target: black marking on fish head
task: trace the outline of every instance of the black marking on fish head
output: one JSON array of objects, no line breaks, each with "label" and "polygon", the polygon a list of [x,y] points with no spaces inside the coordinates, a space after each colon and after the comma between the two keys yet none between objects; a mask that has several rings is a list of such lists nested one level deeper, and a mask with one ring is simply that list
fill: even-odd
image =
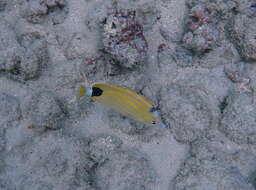
[{"label": "black marking on fish head", "polygon": [[91,94],[92,98],[94,96],[101,96],[103,92],[103,90],[97,87],[92,87],[92,96]]}]

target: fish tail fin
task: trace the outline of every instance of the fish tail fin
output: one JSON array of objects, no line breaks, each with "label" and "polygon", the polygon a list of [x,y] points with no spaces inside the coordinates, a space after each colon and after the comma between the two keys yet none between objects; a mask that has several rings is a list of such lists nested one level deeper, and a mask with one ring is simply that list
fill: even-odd
[{"label": "fish tail fin", "polygon": [[167,127],[161,120],[159,123],[160,128],[167,128]]},{"label": "fish tail fin", "polygon": [[157,110],[153,108],[151,112],[152,112],[155,117],[158,118],[159,121],[158,124],[160,127],[161,128],[167,128],[165,124],[162,122],[160,114]]}]

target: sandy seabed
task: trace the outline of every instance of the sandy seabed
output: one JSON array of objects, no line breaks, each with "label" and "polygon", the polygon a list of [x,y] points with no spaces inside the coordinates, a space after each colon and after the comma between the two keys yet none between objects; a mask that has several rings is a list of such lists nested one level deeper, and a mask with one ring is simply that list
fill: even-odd
[{"label": "sandy seabed", "polygon": [[[256,0],[69,0],[0,0],[0,190],[7,190],[232,190],[253,190],[256,186],[256,105],[255,101],[256,75]],[[132,120],[87,98],[77,99],[80,84],[91,85],[96,82],[103,82],[123,86],[143,95],[155,104],[166,127],[148,126]]]}]

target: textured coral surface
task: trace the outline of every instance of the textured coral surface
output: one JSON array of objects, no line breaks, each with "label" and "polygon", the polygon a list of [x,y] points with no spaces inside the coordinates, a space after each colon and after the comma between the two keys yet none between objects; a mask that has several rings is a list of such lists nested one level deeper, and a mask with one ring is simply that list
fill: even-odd
[{"label": "textured coral surface", "polygon": [[[234,190],[252,190],[256,189],[256,58],[256,0],[8,0],[0,0],[0,190]],[[143,95],[156,105],[166,129],[156,125],[145,125],[124,116],[87,98],[78,99],[79,85],[84,84],[88,86],[96,82],[103,82],[123,86]]]}]

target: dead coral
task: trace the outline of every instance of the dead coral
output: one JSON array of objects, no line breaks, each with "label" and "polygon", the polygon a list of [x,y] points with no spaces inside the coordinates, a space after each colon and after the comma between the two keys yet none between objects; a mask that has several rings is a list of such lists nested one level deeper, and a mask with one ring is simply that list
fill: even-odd
[{"label": "dead coral", "polygon": [[202,4],[193,7],[190,11],[189,16],[187,20],[187,24],[188,32],[184,35],[183,40],[184,46],[188,49],[189,49],[198,54],[201,54],[213,49],[213,48],[217,46],[220,39],[220,31],[218,27],[218,18],[215,10],[210,6]]},{"label": "dead coral", "polygon": [[[29,139],[24,140],[24,144],[15,146],[6,155],[6,169],[9,175],[14,176],[11,178],[7,175],[0,172],[0,185],[1,189],[24,189],[28,190],[43,189],[60,189],[67,190],[84,188],[82,189],[93,190],[90,174],[92,162],[87,155],[87,138],[73,137],[65,136],[58,134],[50,133],[49,135],[37,137],[27,140]],[[22,162],[22,165],[18,164]]]},{"label": "dead coral", "polygon": [[171,129],[174,133],[174,136],[176,140],[182,143],[189,143],[194,141],[205,136],[209,129],[216,128],[219,118],[219,111],[216,106],[214,100],[210,99],[207,90],[206,90],[198,85],[188,87],[180,85],[175,85],[173,84],[162,89],[160,93],[161,96],[160,105],[162,111],[162,115],[166,123]]},{"label": "dead coral", "polygon": [[[255,39],[256,23],[255,18],[250,18],[244,15],[240,14],[236,16],[229,22],[232,23],[228,25],[227,28],[229,32],[229,36],[230,36],[232,41],[237,48],[241,56],[247,61],[255,61],[256,59],[256,37]],[[256,15],[256,10],[255,13]]]},{"label": "dead coral", "polygon": [[173,190],[184,189],[190,189],[192,185],[194,188],[199,190],[204,189],[209,189],[211,190],[216,189],[220,190],[237,189],[254,189],[252,186],[253,181],[253,177],[255,170],[255,155],[249,151],[240,151],[231,150],[228,142],[225,138],[221,137],[220,139],[215,139],[212,141],[201,139],[191,144],[191,156],[182,164],[177,176],[173,180]]},{"label": "dead coral", "polygon": [[104,24],[103,42],[104,46],[104,50],[112,56],[116,60],[120,63],[120,65],[126,68],[131,68],[139,64],[143,63],[146,57],[147,52],[148,48],[148,45],[143,33],[143,27],[139,22],[138,24],[137,18],[136,11],[132,10],[116,10],[109,13]]},{"label": "dead coral", "polygon": [[31,121],[31,125],[40,132],[45,130],[46,129],[58,129],[63,126],[62,125],[64,120],[65,115],[65,111],[64,108],[59,99],[57,99],[53,93],[48,91],[42,91],[33,95],[30,102],[29,102],[27,114],[29,121]]},{"label": "dead coral", "polygon": [[49,19],[52,23],[53,24],[58,24],[63,23],[68,13],[68,9],[66,0],[24,0],[21,4],[21,16],[25,18],[28,22],[35,24],[42,23],[47,20]]},{"label": "dead coral", "polygon": [[254,96],[252,93],[248,92],[243,92],[239,93],[235,92],[229,96],[227,100],[227,106],[224,110],[223,116],[220,127],[219,128],[229,139],[239,144],[255,144],[256,142],[256,131],[254,125],[255,127],[255,103]]},{"label": "dead coral", "polygon": [[24,81],[32,79],[38,78],[43,67],[48,63],[49,57],[47,45],[45,37],[41,32],[36,31],[23,31],[21,32],[13,29],[11,25],[4,21],[0,23],[4,26],[0,33],[0,41],[2,42],[0,45],[0,71],[4,72],[11,78],[17,80]]},{"label": "dead coral", "polygon": [[121,73],[119,66],[114,63],[114,61],[103,54],[97,54],[93,55],[89,55],[83,58],[83,59],[80,65],[80,72],[82,75],[82,77],[84,77],[91,82],[96,82],[98,81],[107,79],[108,77],[117,75]]},{"label": "dead coral", "polygon": [[102,164],[97,167],[95,171],[95,177],[96,186],[100,189],[110,190],[112,189],[121,190],[125,190],[130,189],[139,190],[144,189],[151,190],[155,189],[156,179],[156,173],[148,159],[140,152],[136,150],[132,149],[131,150],[118,150],[108,155],[108,159]]},{"label": "dead coral", "polygon": [[44,36],[38,32],[34,31],[36,32],[26,32],[19,36],[19,41],[22,47],[25,49],[24,54],[23,60],[21,61],[20,65],[17,65],[17,69],[19,70],[21,77],[25,80],[27,80],[39,77],[40,73],[41,72],[43,68],[45,68],[49,60],[49,55],[46,40]]}]

